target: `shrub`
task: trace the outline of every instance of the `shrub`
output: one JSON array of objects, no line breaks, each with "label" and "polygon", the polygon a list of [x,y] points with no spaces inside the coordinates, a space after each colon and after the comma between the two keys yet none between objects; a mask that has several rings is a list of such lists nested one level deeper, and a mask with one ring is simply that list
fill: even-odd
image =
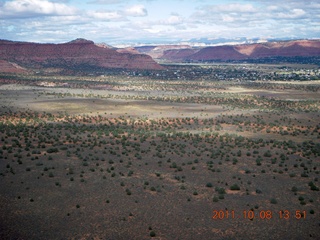
[{"label": "shrub", "polygon": [[126,191],[127,195],[131,195],[132,194],[130,190],[128,189],[126,189]]},{"label": "shrub", "polygon": [[264,157],[271,157],[272,155],[269,149],[268,152],[267,150],[264,154]]},{"label": "shrub", "polygon": [[153,231],[150,232],[150,237],[155,237],[156,235],[157,234]]},{"label": "shrub", "polygon": [[224,188],[222,188],[216,187],[215,190],[216,191],[220,194],[225,194],[226,193]]},{"label": "shrub", "polygon": [[210,187],[209,188],[213,187],[212,183],[208,182],[206,185],[206,187]]},{"label": "shrub", "polygon": [[313,185],[309,188],[314,191],[319,191],[319,188],[317,186]]},{"label": "shrub", "polygon": [[260,189],[256,189],[256,193],[259,194],[263,193],[262,192]]},{"label": "shrub", "polygon": [[230,186],[230,190],[240,190],[240,187],[236,184],[232,184],[234,185]]},{"label": "shrub", "polygon": [[59,152],[58,148],[49,148],[47,151],[47,153],[54,153]]},{"label": "shrub", "polygon": [[302,201],[300,201],[301,206],[302,205],[306,205],[306,203],[303,199]]},{"label": "shrub", "polygon": [[308,186],[310,186],[310,189],[313,191],[319,191],[319,189],[312,181],[308,183]]},{"label": "shrub", "polygon": [[270,201],[271,204],[277,204],[277,200],[274,198],[273,197]]}]

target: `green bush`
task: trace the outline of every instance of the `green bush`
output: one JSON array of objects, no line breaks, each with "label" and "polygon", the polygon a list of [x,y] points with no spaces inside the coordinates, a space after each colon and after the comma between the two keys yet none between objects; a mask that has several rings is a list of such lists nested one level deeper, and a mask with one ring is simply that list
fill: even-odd
[{"label": "green bush", "polygon": [[216,187],[215,190],[216,191],[220,194],[225,194],[226,193],[224,188]]},{"label": "green bush", "polygon": [[306,205],[306,203],[303,199],[302,201],[300,201],[301,206],[302,205]]},{"label": "green bush", "polygon": [[54,153],[59,152],[58,148],[49,148],[47,151],[47,153]]},{"label": "green bush", "polygon": [[216,197],[213,197],[213,202],[218,202],[219,201],[218,197],[214,196]]},{"label": "green bush", "polygon": [[157,234],[153,231],[150,232],[150,237],[155,237],[156,235]]},{"label": "green bush", "polygon": [[273,197],[270,201],[271,204],[277,204],[277,200],[274,198]]},{"label": "green bush", "polygon": [[310,186],[310,189],[313,191],[319,191],[319,189],[312,181],[310,182],[309,182],[308,186]]},{"label": "green bush", "polygon": [[128,189],[126,189],[126,191],[127,195],[131,195],[132,194],[130,190]]},{"label": "green bush", "polygon": [[230,186],[230,190],[240,190],[240,187],[236,184],[232,184],[234,185]]},{"label": "green bush", "polygon": [[222,194],[220,194],[218,198],[220,199],[224,199],[224,195]]}]

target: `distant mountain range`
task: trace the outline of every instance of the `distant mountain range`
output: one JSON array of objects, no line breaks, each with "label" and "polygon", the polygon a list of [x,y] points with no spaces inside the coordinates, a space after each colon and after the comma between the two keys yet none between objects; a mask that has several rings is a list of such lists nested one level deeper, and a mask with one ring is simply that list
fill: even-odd
[{"label": "distant mountain range", "polygon": [[141,53],[147,54],[151,56],[155,59],[158,59],[170,61],[230,61],[245,60],[260,59],[276,57],[284,57],[288,58],[293,57],[309,57],[320,56],[320,40],[294,40],[290,41],[271,42],[247,44],[229,45],[202,47],[194,47],[187,45],[170,45],[148,46],[135,47]]},{"label": "distant mountain range", "polygon": [[12,72],[21,73],[31,71],[35,71],[60,72],[64,71],[77,72],[92,72],[111,69],[161,70],[165,68],[155,61],[184,62],[201,62],[220,61],[224,62],[233,61],[245,61],[266,59],[270,58],[280,61],[286,58],[297,58],[296,61],[302,61],[302,58],[312,58],[318,65],[320,58],[320,40],[298,40],[260,43],[212,46],[204,47],[185,45],[164,45],[144,46],[125,48],[115,48],[106,44],[96,44],[92,41],[80,38],[67,43],[57,44],[45,43],[45,44],[25,42],[19,42],[4,40],[0,40],[0,72]]},{"label": "distant mountain range", "polygon": [[77,39],[70,42],[61,44],[44,44],[25,42],[17,42],[5,40],[0,40],[0,72],[25,72],[29,70],[41,70],[45,69],[48,71],[71,70],[76,71],[91,71],[95,69],[145,69],[160,70],[164,68],[156,63],[150,56],[136,52],[123,51],[119,51],[104,44],[97,45],[92,41],[81,39]]}]

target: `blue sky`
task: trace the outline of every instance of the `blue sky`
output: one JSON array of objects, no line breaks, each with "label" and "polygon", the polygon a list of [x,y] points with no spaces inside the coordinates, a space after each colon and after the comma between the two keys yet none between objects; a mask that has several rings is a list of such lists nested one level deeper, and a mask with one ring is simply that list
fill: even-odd
[{"label": "blue sky", "polygon": [[259,38],[263,39],[272,38],[320,38],[320,0],[278,0],[274,1],[262,0],[0,0],[0,38],[19,41],[50,42],[58,43],[65,42],[78,38],[84,38],[92,40],[98,43],[103,42],[114,45],[129,43],[150,43],[187,42],[191,39],[206,38],[211,39]]}]

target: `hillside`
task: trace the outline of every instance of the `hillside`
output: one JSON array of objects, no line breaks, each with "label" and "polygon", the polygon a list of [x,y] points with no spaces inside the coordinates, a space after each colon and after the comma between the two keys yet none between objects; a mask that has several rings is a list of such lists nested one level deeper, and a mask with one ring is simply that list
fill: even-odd
[{"label": "hillside", "polygon": [[155,58],[172,61],[213,61],[217,60],[222,61],[229,61],[261,59],[267,58],[282,57],[288,58],[293,57],[311,57],[320,56],[320,40],[297,40],[293,41],[273,42],[249,44],[234,45],[214,46],[199,48],[192,48],[188,46],[184,48],[178,48],[175,46],[170,47],[166,46],[160,55],[158,50],[156,56],[155,51],[159,47],[147,48],[143,48],[145,53]]},{"label": "hillside", "polygon": [[16,64],[8,62],[9,61],[0,60],[0,72],[15,73],[27,73],[27,70],[23,68]]},{"label": "hillside", "polygon": [[147,54],[153,58],[154,59],[162,59],[166,58],[173,59],[180,59],[190,55],[196,52],[197,52],[197,50],[188,45],[160,45],[158,46],[145,46],[135,47],[135,49],[141,53]]},{"label": "hillside", "polygon": [[219,46],[215,47],[208,47],[204,48],[197,52],[191,55],[186,57],[187,58],[194,60],[231,60],[229,59],[236,60],[241,60],[245,58],[245,56],[239,52],[232,46]]},{"label": "hillside", "polygon": [[61,44],[44,44],[24,42],[16,42],[4,40],[0,40],[0,60],[8,62],[12,64],[17,64],[22,67],[32,69],[54,68],[69,69],[87,69],[104,68],[108,69],[113,68],[122,69],[148,69],[159,70],[163,68],[163,67],[157,64],[150,56],[141,54],[134,54],[127,52],[118,52],[117,50],[103,46],[95,45],[93,41],[82,39],[77,39],[70,42]]}]

